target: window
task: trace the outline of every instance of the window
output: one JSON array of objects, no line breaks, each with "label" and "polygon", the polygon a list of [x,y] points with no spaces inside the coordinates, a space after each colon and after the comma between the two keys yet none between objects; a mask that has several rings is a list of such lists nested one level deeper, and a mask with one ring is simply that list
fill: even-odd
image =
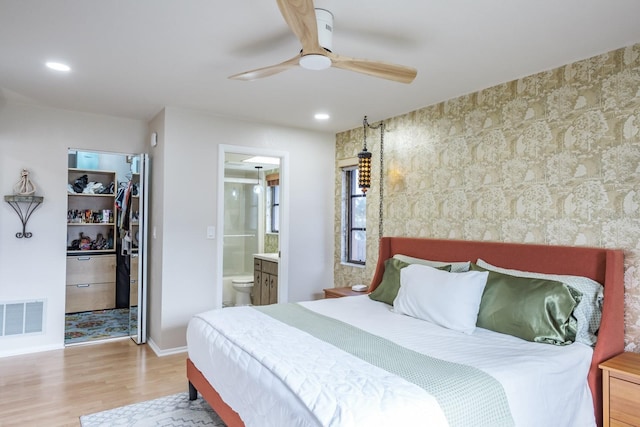
[{"label": "window", "polygon": [[365,194],[358,188],[358,170],[356,166],[343,169],[343,257],[343,261],[349,263],[364,265],[366,261],[366,199]]},{"label": "window", "polygon": [[279,184],[274,186],[269,186],[267,198],[268,198],[268,211],[267,215],[268,223],[268,232],[273,233],[279,233],[279,215],[280,199]]},{"label": "window", "polygon": [[267,206],[266,217],[267,233],[279,233],[279,212],[280,202],[279,179],[279,173],[271,173],[266,176],[267,186]]}]

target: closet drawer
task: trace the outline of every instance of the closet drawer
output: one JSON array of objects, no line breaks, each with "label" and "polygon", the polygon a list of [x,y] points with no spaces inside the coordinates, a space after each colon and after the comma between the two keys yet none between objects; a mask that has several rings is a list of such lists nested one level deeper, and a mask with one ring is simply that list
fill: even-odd
[{"label": "closet drawer", "polygon": [[105,283],[115,282],[116,278],[116,255],[111,254],[107,255],[87,255],[71,256],[67,257],[67,266],[66,285],[82,284]]},{"label": "closet drawer", "polygon": [[110,309],[115,308],[115,282],[109,283],[98,283],[70,285],[66,285],[66,304],[65,313],[71,313],[97,310]]}]

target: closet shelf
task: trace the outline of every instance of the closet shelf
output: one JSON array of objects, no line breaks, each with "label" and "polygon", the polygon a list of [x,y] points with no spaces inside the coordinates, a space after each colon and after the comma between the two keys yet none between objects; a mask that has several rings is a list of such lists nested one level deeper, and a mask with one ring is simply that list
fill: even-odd
[{"label": "closet shelf", "polygon": [[100,194],[82,193],[66,193],[71,197],[109,197],[113,198],[115,194],[111,193]]},{"label": "closet shelf", "polygon": [[74,222],[69,222],[68,221],[67,226],[111,226],[115,225],[113,222],[107,223],[98,222],[94,223],[80,222],[72,223]]}]

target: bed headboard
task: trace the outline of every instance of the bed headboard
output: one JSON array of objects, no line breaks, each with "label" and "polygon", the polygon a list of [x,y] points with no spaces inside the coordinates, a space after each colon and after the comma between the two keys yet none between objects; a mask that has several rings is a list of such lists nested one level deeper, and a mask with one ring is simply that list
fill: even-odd
[{"label": "bed headboard", "polygon": [[624,275],[623,250],[583,247],[553,246],[535,244],[525,244],[399,237],[384,237],[380,240],[379,255],[375,272],[369,290],[375,289],[382,279],[384,271],[384,261],[396,254],[400,254],[438,261],[476,261],[479,257],[492,264],[507,268],[554,274],[564,274],[584,276],[595,280],[604,285],[604,298],[603,313],[597,343],[594,351],[588,379],[594,402],[595,414],[598,425],[602,426],[602,376],[598,365],[609,358],[624,351]]}]

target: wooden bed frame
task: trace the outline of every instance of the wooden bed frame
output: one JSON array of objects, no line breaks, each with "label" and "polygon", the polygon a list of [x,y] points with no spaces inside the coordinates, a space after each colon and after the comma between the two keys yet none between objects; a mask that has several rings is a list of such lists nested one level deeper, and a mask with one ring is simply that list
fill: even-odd
[{"label": "wooden bed frame", "polygon": [[[598,426],[602,426],[602,376],[598,364],[624,351],[624,278],[623,251],[610,249],[583,247],[551,246],[546,245],[430,239],[402,237],[383,237],[380,242],[378,262],[370,287],[371,292],[381,282],[384,271],[384,261],[396,254],[400,254],[427,259],[443,261],[476,261],[479,257],[492,264],[507,268],[555,274],[562,274],[584,276],[595,280],[604,285],[604,303],[601,325],[588,376],[588,381],[593,397],[595,416]],[[225,403],[199,370],[187,358],[187,376],[189,380],[190,399],[196,399],[198,390],[229,427],[242,427],[244,424],[238,414]]]}]

